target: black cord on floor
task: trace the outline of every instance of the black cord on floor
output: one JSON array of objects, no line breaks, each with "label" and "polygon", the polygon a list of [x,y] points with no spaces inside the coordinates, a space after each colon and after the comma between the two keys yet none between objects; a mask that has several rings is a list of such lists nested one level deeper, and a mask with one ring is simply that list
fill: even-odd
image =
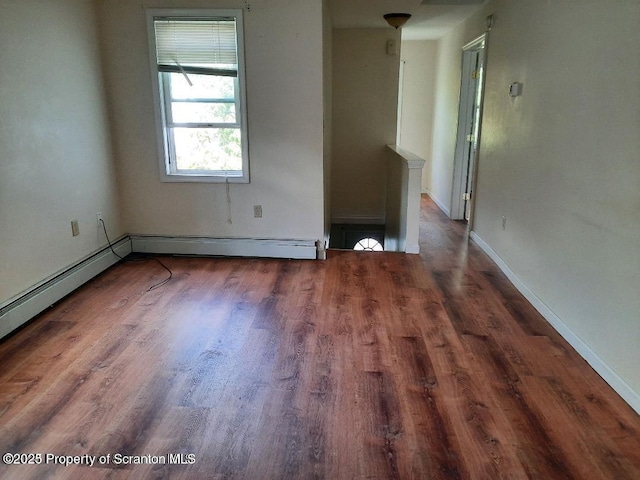
[{"label": "black cord on floor", "polygon": [[[165,265],[162,261],[155,257],[140,257],[136,260],[142,259],[151,258],[157,262],[161,266],[169,273],[169,276],[160,282],[153,285],[147,289],[147,292],[151,291],[164,285],[169,282],[172,278],[173,274],[170,268]],[[105,221],[100,217],[100,222],[101,222],[108,245],[111,251],[115,256],[124,261],[134,261],[134,259],[128,260],[128,259],[117,254],[113,248],[112,244],[107,233]]]},{"label": "black cord on floor", "polygon": [[169,275],[168,277],[162,281],[155,284],[148,288],[147,291],[151,291],[164,285],[169,282],[172,278],[173,274],[170,268],[168,267],[161,261],[156,257],[151,257],[170,274]]}]

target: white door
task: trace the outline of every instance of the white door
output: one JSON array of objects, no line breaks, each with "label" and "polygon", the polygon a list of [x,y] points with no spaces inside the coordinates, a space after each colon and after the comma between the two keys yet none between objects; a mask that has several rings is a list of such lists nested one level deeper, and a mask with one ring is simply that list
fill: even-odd
[{"label": "white door", "polygon": [[454,171],[451,206],[451,219],[470,221],[473,197],[474,175],[480,136],[485,50],[485,35],[465,46],[462,53],[462,72],[457,136],[454,163]]}]

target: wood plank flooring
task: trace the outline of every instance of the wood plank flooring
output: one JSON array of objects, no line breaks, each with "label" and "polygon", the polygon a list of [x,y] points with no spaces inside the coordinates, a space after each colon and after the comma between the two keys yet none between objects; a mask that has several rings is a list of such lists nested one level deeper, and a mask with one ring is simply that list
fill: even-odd
[{"label": "wood plank flooring", "polygon": [[[426,196],[421,205],[421,255],[332,251],[325,262],[259,259],[161,258],[173,271],[173,279],[162,288],[146,291],[167,274],[155,261],[127,262],[115,266],[0,343],[0,453],[95,456],[95,465],[60,466],[45,458],[37,465],[0,465],[0,479],[486,479],[640,479],[640,419],[510,285],[491,261],[468,239],[465,224],[448,221]],[[154,460],[166,463],[136,465],[115,463],[116,454],[134,456],[128,460]]]}]

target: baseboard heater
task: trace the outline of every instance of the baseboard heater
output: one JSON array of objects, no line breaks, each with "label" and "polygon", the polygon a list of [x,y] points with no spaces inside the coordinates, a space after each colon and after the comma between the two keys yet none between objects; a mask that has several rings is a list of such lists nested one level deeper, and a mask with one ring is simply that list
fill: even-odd
[{"label": "baseboard heater", "polygon": [[161,236],[157,235],[130,235],[132,243],[132,250],[137,253],[215,256],[284,258],[295,259],[316,259],[321,255],[319,242],[313,240],[293,239],[230,238]]},{"label": "baseboard heater", "polygon": [[[65,269],[57,273],[26,291],[22,293],[0,306],[0,338],[5,336],[43,311],[82,285],[120,260],[111,250],[108,245]],[[123,257],[131,253],[131,241],[128,236],[124,236],[112,244],[114,252]]]}]

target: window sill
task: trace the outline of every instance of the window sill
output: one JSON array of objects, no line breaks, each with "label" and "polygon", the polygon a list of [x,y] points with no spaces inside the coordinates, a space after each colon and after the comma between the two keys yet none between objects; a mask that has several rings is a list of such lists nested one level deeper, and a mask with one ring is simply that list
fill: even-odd
[{"label": "window sill", "polygon": [[225,176],[219,175],[204,175],[200,174],[194,175],[172,174],[171,175],[167,174],[161,175],[161,181],[169,183],[250,183],[248,173],[244,175]]}]

